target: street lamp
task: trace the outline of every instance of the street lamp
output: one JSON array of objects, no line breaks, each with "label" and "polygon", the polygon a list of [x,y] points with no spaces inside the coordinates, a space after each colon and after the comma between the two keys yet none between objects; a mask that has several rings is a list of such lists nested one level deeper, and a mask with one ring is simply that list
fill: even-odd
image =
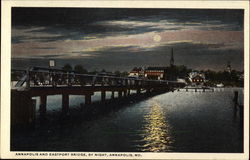
[{"label": "street lamp", "polygon": [[49,71],[50,81],[49,79],[50,82],[49,83],[53,85],[53,79],[54,81],[53,75],[53,71],[51,76],[51,70],[50,69],[54,67],[55,67],[55,60],[51,59],[49,61],[49,69],[50,67]]},{"label": "street lamp", "polygon": [[49,60],[49,68],[54,67],[55,67],[56,63],[55,64],[55,60],[51,60],[53,59]]}]

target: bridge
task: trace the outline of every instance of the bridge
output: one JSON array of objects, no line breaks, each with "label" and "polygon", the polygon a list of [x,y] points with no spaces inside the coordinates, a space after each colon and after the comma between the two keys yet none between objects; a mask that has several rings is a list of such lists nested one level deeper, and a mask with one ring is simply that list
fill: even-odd
[{"label": "bridge", "polygon": [[91,96],[96,92],[101,92],[101,102],[106,102],[106,92],[111,92],[111,99],[115,99],[115,92],[119,93],[118,94],[118,99],[125,97],[132,96],[130,92],[135,90],[137,95],[142,94],[142,91],[146,92],[147,94],[159,92],[165,92],[172,91],[176,88],[182,88],[186,85],[184,83],[175,81],[159,80],[154,80],[139,78],[122,77],[118,77],[113,75],[102,75],[98,74],[94,75],[86,74],[80,74],[73,72],[68,72],[64,70],[58,69],[47,68],[37,67],[33,67],[26,70],[12,70],[12,73],[19,74],[19,79],[15,85],[11,90],[11,112],[12,124],[25,123],[27,124],[32,122],[34,118],[35,114],[35,108],[31,97],[40,97],[39,111],[41,117],[44,117],[46,113],[47,100],[47,96],[52,95],[62,95],[62,114],[64,115],[68,113],[69,109],[69,95],[84,95],[85,99],[85,105],[81,107],[91,104]]}]

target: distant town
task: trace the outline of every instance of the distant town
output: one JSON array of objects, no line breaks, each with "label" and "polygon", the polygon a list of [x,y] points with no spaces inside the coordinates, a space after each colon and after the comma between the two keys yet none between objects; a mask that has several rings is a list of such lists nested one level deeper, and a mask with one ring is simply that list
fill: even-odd
[{"label": "distant town", "polygon": [[[136,66],[129,71],[122,71],[124,72],[118,71],[110,72],[103,69],[100,71],[89,71],[82,66],[83,65],[78,64],[73,67],[69,64],[65,64],[61,69],[65,71],[80,74],[86,74],[106,76],[127,77],[139,79],[152,80],[164,80],[181,82],[191,86],[198,86],[221,87],[243,87],[244,83],[244,71],[237,71],[232,68],[229,61],[225,66],[224,71],[202,70],[195,70],[191,69],[186,66],[182,65],[175,65],[173,48],[171,52],[171,57],[169,65],[163,66],[147,66],[149,67]],[[12,81],[19,81],[22,75],[19,75],[18,72],[12,72]],[[51,69],[55,68],[55,60],[49,61]]]}]

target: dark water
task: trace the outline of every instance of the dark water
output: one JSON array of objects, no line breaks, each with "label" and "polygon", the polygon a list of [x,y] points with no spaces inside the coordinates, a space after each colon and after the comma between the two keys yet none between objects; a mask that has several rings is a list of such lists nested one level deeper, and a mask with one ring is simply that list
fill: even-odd
[{"label": "dark water", "polygon": [[[12,150],[65,151],[87,151],[110,152],[169,152],[243,152],[243,135],[242,124],[240,120],[239,113],[234,111],[233,94],[235,90],[239,90],[239,95],[240,103],[243,104],[243,90],[239,88],[227,88],[225,89],[218,89],[213,92],[184,92],[186,91],[164,93],[144,100],[126,104],[118,110],[110,112],[92,119],[72,124],[65,125],[60,127],[42,129],[38,127],[34,130],[24,133],[15,133],[12,137]],[[76,103],[78,98],[82,100],[82,97],[74,97]]]}]

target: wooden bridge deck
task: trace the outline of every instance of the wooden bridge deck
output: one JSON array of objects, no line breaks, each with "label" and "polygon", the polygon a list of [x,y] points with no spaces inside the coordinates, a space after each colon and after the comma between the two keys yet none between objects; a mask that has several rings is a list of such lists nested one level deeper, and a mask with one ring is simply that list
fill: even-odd
[{"label": "wooden bridge deck", "polygon": [[[62,95],[62,113],[65,114],[69,111],[69,95],[84,95],[85,99],[85,105],[91,104],[91,96],[96,92],[101,92],[101,101],[105,103],[106,95],[107,90],[112,92],[111,98],[114,99],[114,92],[118,92],[118,98],[125,97],[129,95],[131,90],[136,90],[136,94],[140,94],[142,90],[147,90],[145,91],[149,93],[154,92],[160,92],[173,90],[173,88],[181,88],[185,86],[185,84],[180,82],[161,80],[153,80],[141,79],[125,77],[103,76],[96,75],[76,74],[72,74],[61,72],[52,71],[49,68],[49,72],[41,71],[28,70],[22,79],[18,82],[16,87],[11,90],[11,101],[12,123],[29,123],[33,121],[31,117],[34,117],[34,105],[32,101],[32,97],[39,96],[40,98],[39,110],[41,116],[45,116],[46,112],[47,100],[47,95]],[[42,83],[46,77],[47,78],[46,83]]]},{"label": "wooden bridge deck", "polygon": [[54,87],[31,87],[28,91],[30,92],[31,96],[39,96],[44,94],[49,95],[63,94],[80,95],[84,95],[90,93],[102,91],[115,91],[120,92],[118,91],[133,90],[141,90],[158,89],[163,89],[167,90],[167,87],[169,86],[160,85],[158,86],[72,86]]}]

